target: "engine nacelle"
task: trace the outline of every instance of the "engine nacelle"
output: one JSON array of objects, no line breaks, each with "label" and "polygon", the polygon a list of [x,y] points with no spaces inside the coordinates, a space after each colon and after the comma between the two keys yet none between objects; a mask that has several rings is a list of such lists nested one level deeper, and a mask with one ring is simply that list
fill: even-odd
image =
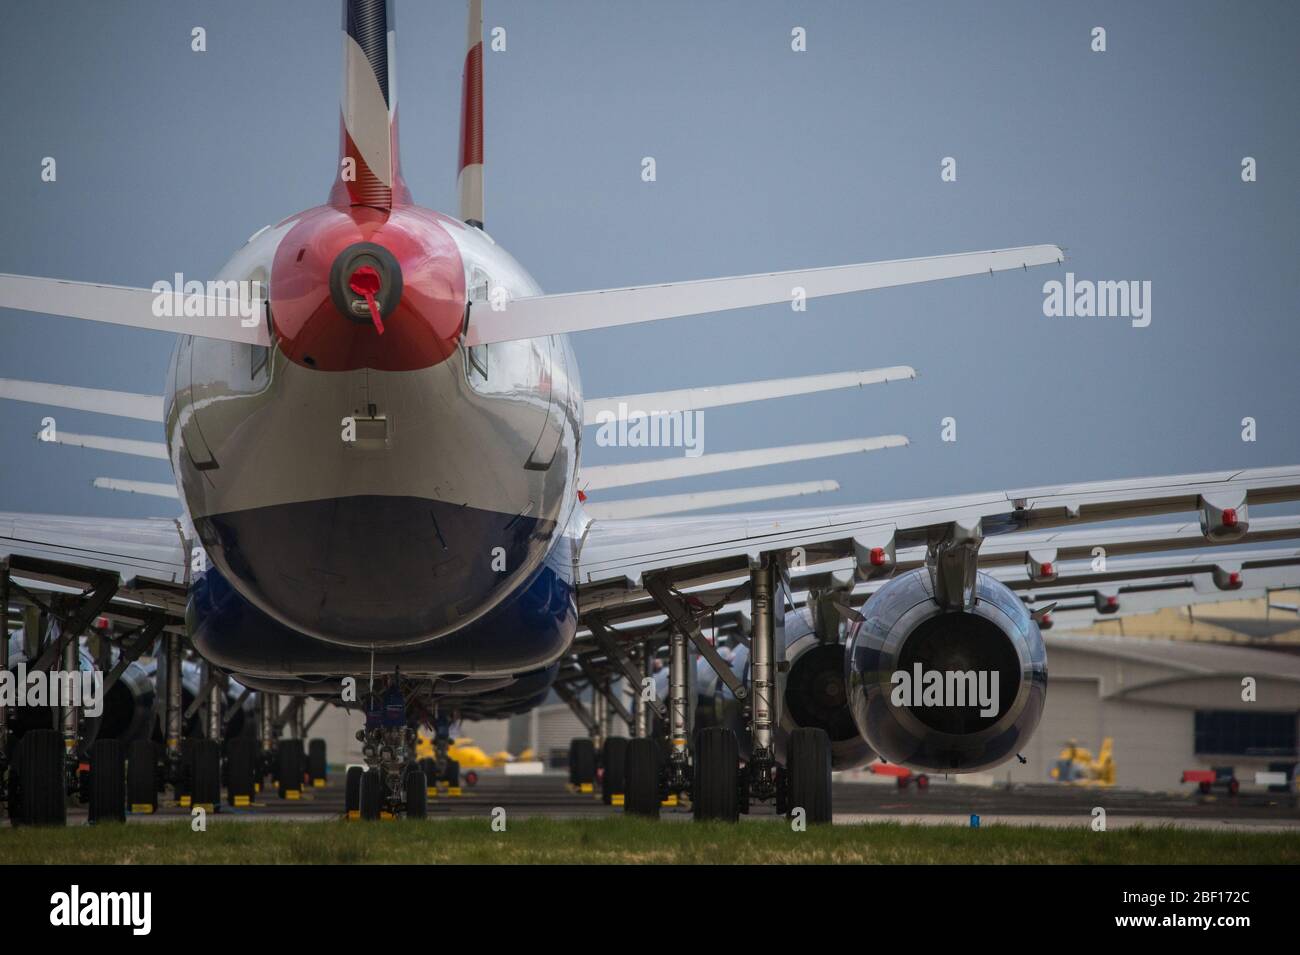
[{"label": "engine nacelle", "polygon": [[[811,612],[805,607],[785,615],[787,671],[785,675],[777,743],[781,749],[789,733],[798,728],[819,728],[826,731],[830,739],[832,770],[839,771],[861,768],[871,762],[876,755],[858,730],[850,710],[845,677],[845,644],[820,641],[816,633]],[[849,634],[857,624],[846,624]]]},{"label": "engine nacelle", "polygon": [[973,610],[946,609],[936,600],[929,570],[920,568],[899,576],[877,591],[862,609],[864,621],[850,633],[844,656],[849,704],[856,726],[871,747],[888,761],[931,772],[973,772],[996,766],[1016,753],[1035,730],[1045,705],[1047,680],[1046,653],[1040,630],[1025,606],[1010,589],[983,573],[977,573]]}]

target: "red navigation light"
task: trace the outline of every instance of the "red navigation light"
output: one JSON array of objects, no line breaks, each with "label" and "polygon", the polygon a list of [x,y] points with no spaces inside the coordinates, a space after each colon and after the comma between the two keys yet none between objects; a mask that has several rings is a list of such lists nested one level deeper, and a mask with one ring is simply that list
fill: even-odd
[{"label": "red navigation light", "polygon": [[1050,578],[1054,576],[1054,566],[1052,562],[1046,562],[1041,565],[1041,572],[1040,576],[1044,578]]},{"label": "red navigation light", "polygon": [[1116,596],[1108,596],[1106,602],[1107,606],[1113,608],[1117,608],[1119,605],[1119,598]]},{"label": "red navigation light", "polygon": [[1239,586],[1241,582],[1241,576],[1240,572],[1235,572],[1235,571],[1228,574],[1228,584],[1233,587]]},{"label": "red navigation light", "polygon": [[886,550],[882,547],[872,547],[870,553],[870,562],[872,566],[883,566],[887,563]]},{"label": "red navigation light", "polygon": [[1222,512],[1222,523],[1225,528],[1235,528],[1238,524],[1238,518],[1236,508],[1225,508]]}]

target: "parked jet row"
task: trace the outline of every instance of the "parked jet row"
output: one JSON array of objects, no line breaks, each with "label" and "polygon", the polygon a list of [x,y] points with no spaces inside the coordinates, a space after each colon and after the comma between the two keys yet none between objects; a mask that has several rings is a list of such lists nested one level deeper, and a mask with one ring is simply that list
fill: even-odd
[{"label": "parked jet row", "polygon": [[[1029,269],[1060,267],[1065,253],[1050,244],[548,295],[485,230],[482,5],[470,0],[459,161],[460,211],[451,217],[415,205],[400,170],[391,1],[343,0],[340,152],[327,202],[256,231],[212,281],[251,292],[232,305],[207,282],[192,294],[170,287],[160,311],[157,290],[0,274],[0,307],[176,334],[178,340],[162,396],[7,379],[0,396],[162,423],[163,442],[55,432],[49,441],[168,461],[174,485],[104,476],[100,487],[176,498],[176,520],[101,519],[19,514],[0,515],[0,625],[15,595],[59,624],[43,629],[37,664],[73,659],[91,622],[106,614],[123,660],[159,639],[166,664],[162,755],[140,748],[134,760],[91,737],[75,711],[62,714],[63,731],[28,728],[1,777],[17,823],[59,822],[71,764],[87,758],[97,818],[121,816],[128,770],[132,805],[156,802],[159,781],[178,790],[222,775],[249,780],[256,755],[245,746],[222,752],[219,685],[229,679],[258,692],[262,737],[275,749],[281,789],[294,782],[303,728],[278,736],[307,697],[344,704],[348,687],[361,687],[363,768],[348,774],[348,808],[363,818],[425,814],[430,775],[446,778],[452,721],[528,711],[556,691],[597,727],[573,691],[573,671],[604,690],[616,675],[639,687],[664,653],[663,696],[633,694],[633,737],[606,766],[623,779],[626,811],[653,816],[666,798],[689,803],[697,819],[733,820],[756,803],[825,823],[832,816],[830,774],[848,744],[921,768],[968,773],[1013,757],[1039,721],[1048,688],[1041,610],[1023,601],[1012,564],[1024,564],[1037,589],[1108,543],[1112,557],[1280,538],[1290,530],[1251,519],[1251,508],[1300,500],[1300,466],[1069,484],[886,503],[686,517],[691,510],[831,490],[832,482],[762,485],[706,494],[607,500],[611,489],[907,446],[907,437],[893,433],[628,463],[582,464],[583,433],[628,413],[645,418],[913,378],[907,367],[624,395],[585,404],[568,335],[633,323],[698,320],[719,311],[898,286],[996,275],[1014,293]],[[975,674],[994,702],[891,699],[889,676],[893,671]],[[187,643],[201,658],[210,713],[203,738],[186,741],[179,666]],[[744,601],[746,662],[737,669],[702,633],[722,606]],[[736,717],[698,720],[692,648],[740,704]],[[786,669],[781,656],[797,621],[817,639],[818,674],[843,673],[839,686]],[[1104,525],[1165,514],[1196,522],[1155,531],[1111,531]],[[1248,586],[1259,567],[1216,553],[1214,566]],[[621,628],[649,607],[663,624],[630,640]],[[434,732],[434,762],[416,760],[420,727]],[[589,739],[575,746],[575,766],[595,764]],[[806,575],[807,609],[786,612]],[[1106,575],[1079,583],[1099,591],[1119,582]],[[797,707],[835,715],[829,730]],[[806,680],[813,697],[782,700]],[[1174,577],[1201,573],[1186,563],[1168,566]],[[0,738],[16,726],[0,706]],[[807,723],[783,730],[786,713]]]}]

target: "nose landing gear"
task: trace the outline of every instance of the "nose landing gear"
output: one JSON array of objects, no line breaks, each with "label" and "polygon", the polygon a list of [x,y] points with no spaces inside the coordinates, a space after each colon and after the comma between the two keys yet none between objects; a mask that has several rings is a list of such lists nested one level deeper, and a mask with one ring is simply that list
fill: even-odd
[{"label": "nose landing gear", "polygon": [[[357,732],[366,768],[350,767],[346,782],[345,799],[349,818],[366,820],[393,819],[404,815],[412,819],[426,819],[431,778],[427,773],[430,760],[416,761],[418,734],[407,715],[407,700],[402,688],[400,673],[395,673],[384,690],[371,693],[366,703],[365,727]],[[438,733],[444,745],[435,747],[443,764],[448,764],[446,755],[449,736],[446,726],[440,723]]]}]

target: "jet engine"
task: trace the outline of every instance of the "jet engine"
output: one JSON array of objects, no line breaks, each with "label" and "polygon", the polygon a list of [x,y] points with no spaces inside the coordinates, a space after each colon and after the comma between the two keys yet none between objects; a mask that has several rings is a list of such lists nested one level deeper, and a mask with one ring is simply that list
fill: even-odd
[{"label": "jet engine", "polygon": [[863,622],[849,633],[844,662],[849,705],[857,727],[870,746],[886,760],[931,772],[973,772],[996,766],[1017,753],[1036,728],[1045,705],[1047,676],[1045,647],[1039,629],[1029,611],[1011,590],[985,574],[976,572],[968,600],[958,606],[941,604],[929,570],[920,568],[897,577],[878,590],[862,608]]},{"label": "jet engine", "polygon": [[[130,741],[146,734],[154,705],[154,690],[151,672],[138,662],[133,662],[125,668],[114,685],[105,693],[95,734],[96,738]],[[50,728],[53,717],[52,708],[45,706],[13,707],[11,714],[11,728],[17,736],[33,728]],[[21,627],[9,637],[9,660],[16,673],[18,665],[27,663],[22,632]],[[79,668],[86,677],[95,671],[95,661],[82,639],[78,654]]]}]

